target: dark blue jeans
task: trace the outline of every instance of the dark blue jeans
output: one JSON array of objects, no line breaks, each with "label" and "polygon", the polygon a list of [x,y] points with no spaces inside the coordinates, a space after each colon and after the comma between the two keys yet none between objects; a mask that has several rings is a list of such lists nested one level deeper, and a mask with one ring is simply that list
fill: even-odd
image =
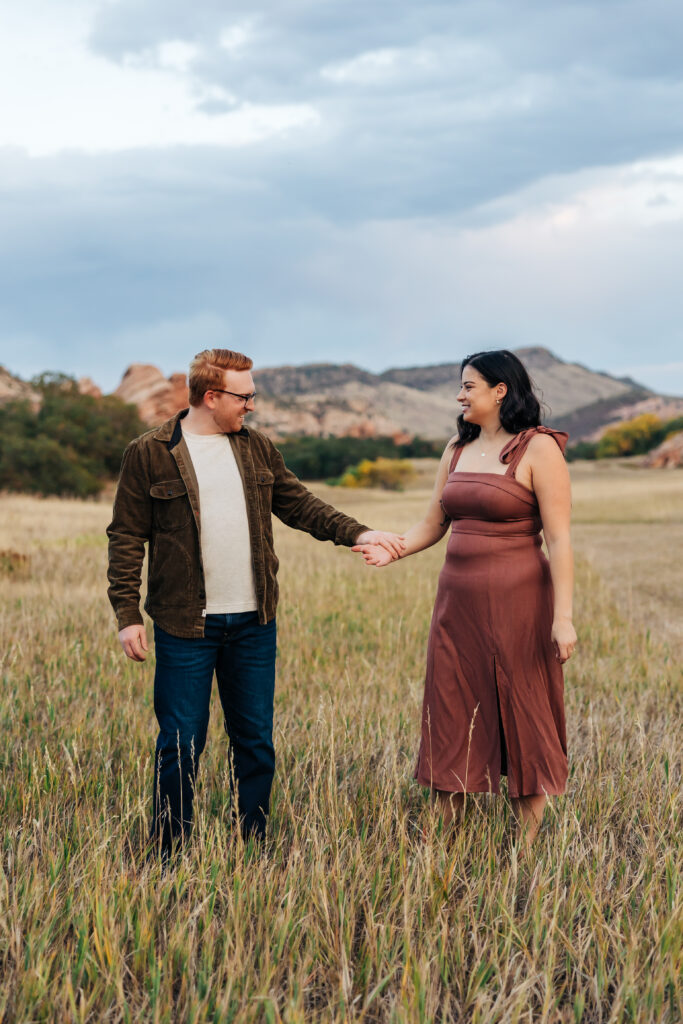
[{"label": "dark blue jeans", "polygon": [[159,725],[155,764],[152,835],[165,855],[170,852],[176,840],[189,836],[192,826],[194,790],[200,756],[205,748],[213,676],[215,671],[226,731],[230,740],[234,779],[237,789],[239,819],[243,835],[264,836],[274,769],[274,752],[272,735],[276,642],[276,620],[261,626],[255,612],[206,615],[205,637],[188,639],[170,635],[155,624],[156,668],[154,687],[154,707]]}]

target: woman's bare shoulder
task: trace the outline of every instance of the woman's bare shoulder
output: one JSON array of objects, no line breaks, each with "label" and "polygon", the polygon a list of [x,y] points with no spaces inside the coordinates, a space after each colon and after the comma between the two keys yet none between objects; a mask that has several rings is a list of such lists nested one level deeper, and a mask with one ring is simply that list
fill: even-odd
[{"label": "woman's bare shoulder", "polygon": [[551,434],[539,432],[533,436],[529,443],[525,454],[528,458],[528,463],[532,474],[534,491],[543,480],[553,481],[557,483],[561,480],[568,479],[568,468],[560,445]]},{"label": "woman's bare shoulder", "polygon": [[554,458],[558,457],[563,460],[563,456],[562,451],[558,443],[552,435],[547,433],[538,432],[532,436],[528,443],[527,450],[531,456],[538,456],[542,458]]}]

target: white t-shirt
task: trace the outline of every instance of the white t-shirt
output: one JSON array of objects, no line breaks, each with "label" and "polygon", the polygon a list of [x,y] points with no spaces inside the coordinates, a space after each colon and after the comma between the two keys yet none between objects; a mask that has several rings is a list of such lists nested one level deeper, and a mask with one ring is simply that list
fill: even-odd
[{"label": "white t-shirt", "polygon": [[201,525],[201,546],[206,588],[206,614],[219,614],[252,611],[257,608],[246,503],[242,481],[228,436],[224,434],[198,435],[190,433],[183,428],[183,435],[188,447],[198,483]]}]

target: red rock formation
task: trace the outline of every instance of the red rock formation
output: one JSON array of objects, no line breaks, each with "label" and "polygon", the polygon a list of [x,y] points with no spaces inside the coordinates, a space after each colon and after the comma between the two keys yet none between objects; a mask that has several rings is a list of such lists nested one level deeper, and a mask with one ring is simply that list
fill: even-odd
[{"label": "red rock formation", "polygon": [[367,439],[377,437],[377,431],[375,426],[370,419],[361,419],[361,420],[349,426],[347,432],[348,436],[360,439]]},{"label": "red rock formation", "polygon": [[78,380],[77,385],[78,389],[81,394],[88,395],[95,398],[102,398],[102,390],[88,377],[83,377]]},{"label": "red rock formation", "polygon": [[124,401],[137,406],[139,414],[142,420],[152,426],[158,425],[188,405],[188,395],[186,375],[182,373],[174,373],[167,379],[157,367],[147,364],[133,364],[126,371],[120,384],[113,394]]},{"label": "red rock formation", "polygon": [[413,439],[413,435],[405,431],[397,431],[391,435],[393,441],[395,445],[402,445],[410,443]]},{"label": "red rock formation", "polygon": [[643,461],[644,466],[656,468],[674,468],[683,467],[683,430],[671,436],[650,452]]}]

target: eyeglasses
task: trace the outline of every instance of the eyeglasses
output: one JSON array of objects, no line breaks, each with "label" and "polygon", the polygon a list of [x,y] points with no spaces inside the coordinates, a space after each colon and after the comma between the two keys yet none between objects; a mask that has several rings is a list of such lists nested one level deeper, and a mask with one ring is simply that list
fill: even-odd
[{"label": "eyeglasses", "polygon": [[249,394],[239,394],[223,389],[213,388],[208,389],[213,392],[218,392],[228,394],[242,401],[245,406],[256,397],[257,393],[253,392]]}]

